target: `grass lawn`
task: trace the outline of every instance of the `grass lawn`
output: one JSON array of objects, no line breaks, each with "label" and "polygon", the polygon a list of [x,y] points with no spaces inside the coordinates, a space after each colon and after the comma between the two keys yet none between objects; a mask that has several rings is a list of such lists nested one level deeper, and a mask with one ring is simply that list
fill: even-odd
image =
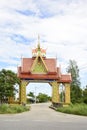
[{"label": "grass lawn", "polygon": [[0,105],[0,114],[7,114],[11,113],[9,114],[19,113],[23,112],[31,110],[30,109],[30,107],[20,105],[14,104],[9,104],[11,105],[7,104],[4,104]]},{"label": "grass lawn", "polygon": [[87,116],[87,105],[85,104],[72,104],[66,107],[61,107],[56,110],[64,113],[72,114],[79,115]]}]

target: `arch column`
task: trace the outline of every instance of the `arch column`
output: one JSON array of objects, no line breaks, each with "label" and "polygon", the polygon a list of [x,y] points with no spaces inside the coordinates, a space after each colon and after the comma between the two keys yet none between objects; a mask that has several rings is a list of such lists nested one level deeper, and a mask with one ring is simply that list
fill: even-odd
[{"label": "arch column", "polygon": [[19,99],[20,103],[26,104],[26,86],[27,86],[29,82],[25,80],[21,80],[21,84],[19,88]]},{"label": "arch column", "polygon": [[70,83],[66,83],[64,84],[65,86],[65,104],[70,104]]},{"label": "arch column", "polygon": [[52,102],[54,106],[57,105],[58,105],[59,101],[59,83],[56,81],[52,81],[54,82],[50,82],[50,84],[52,87]]}]

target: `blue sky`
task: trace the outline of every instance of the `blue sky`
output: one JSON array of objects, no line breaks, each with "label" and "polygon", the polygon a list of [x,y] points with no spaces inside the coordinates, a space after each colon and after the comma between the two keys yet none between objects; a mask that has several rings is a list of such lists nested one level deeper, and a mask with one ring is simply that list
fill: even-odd
[{"label": "blue sky", "polygon": [[[61,69],[62,73],[66,73],[66,69],[68,65],[69,59],[74,60],[76,61],[78,66],[80,70],[80,77],[82,85],[83,88],[87,83],[86,76],[87,78],[87,24],[87,0],[8,0],[10,1],[4,0],[0,0],[0,69],[10,69],[15,72],[17,72],[17,66],[21,64],[20,63],[21,56],[26,57],[31,57],[32,55],[31,50],[37,45],[38,37],[38,33],[40,36],[40,42],[42,47],[47,48],[47,57],[57,57],[58,66],[59,65],[61,65]],[[49,91],[49,85],[46,86],[48,86],[46,91]],[[32,89],[33,83],[30,88]],[[38,87],[38,84],[34,85]]]}]

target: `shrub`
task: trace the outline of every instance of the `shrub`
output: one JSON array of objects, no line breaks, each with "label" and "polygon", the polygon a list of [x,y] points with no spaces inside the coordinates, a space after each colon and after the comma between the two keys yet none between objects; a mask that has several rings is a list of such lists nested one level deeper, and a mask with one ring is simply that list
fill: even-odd
[{"label": "shrub", "polygon": [[78,115],[82,115],[87,116],[87,105],[85,104],[74,104],[76,105],[71,105],[67,107],[58,108],[57,111],[59,111],[65,113]]},{"label": "shrub", "polygon": [[86,105],[87,104],[87,97],[83,99],[83,101]]},{"label": "shrub", "polygon": [[15,104],[17,105],[10,105],[4,104],[0,106],[0,112],[1,114],[12,113],[20,113],[26,111],[27,111],[31,108],[25,106],[19,105]]},{"label": "shrub", "polygon": [[8,105],[6,104],[2,104],[4,105],[0,105],[0,113],[5,113],[7,111]]}]

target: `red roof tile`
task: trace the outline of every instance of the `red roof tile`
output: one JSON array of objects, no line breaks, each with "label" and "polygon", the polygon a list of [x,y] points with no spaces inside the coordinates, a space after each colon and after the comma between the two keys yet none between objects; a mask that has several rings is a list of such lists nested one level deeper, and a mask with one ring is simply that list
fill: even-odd
[{"label": "red roof tile", "polygon": [[22,60],[22,64],[21,69],[22,73],[25,72],[23,73],[27,72],[26,73],[30,72],[30,70],[34,60],[31,58],[23,58]]},{"label": "red roof tile", "polygon": [[[24,72],[28,73],[29,72],[30,72],[32,65],[34,61],[34,59],[32,58],[23,58],[22,61],[22,66],[20,67],[22,67],[21,71]],[[44,61],[47,67],[49,72],[53,73],[57,73],[56,59],[49,59],[51,58],[48,59],[44,58]]]},{"label": "red roof tile", "polygon": [[57,70],[56,59],[52,59],[48,58],[50,59],[44,59],[46,65],[48,69],[48,72],[53,73],[57,73]]},{"label": "red roof tile", "polygon": [[71,75],[69,74],[62,74],[60,80],[62,82],[71,82]]},{"label": "red roof tile", "polygon": [[22,64],[19,68],[18,66],[18,77],[20,77],[22,79],[32,79],[36,80],[34,79],[38,80],[36,79],[41,80],[39,79],[43,80],[48,79],[55,80],[59,80],[57,81],[62,83],[63,82],[71,82],[71,75],[69,74],[63,75],[65,74],[61,74],[60,69],[60,67],[57,67],[56,63],[56,59],[50,58],[46,59],[46,58],[43,59],[45,63],[45,65],[46,65],[48,69],[48,73],[46,74],[33,74],[29,72],[31,72],[31,68],[35,59],[36,58],[23,58],[22,60]]}]

